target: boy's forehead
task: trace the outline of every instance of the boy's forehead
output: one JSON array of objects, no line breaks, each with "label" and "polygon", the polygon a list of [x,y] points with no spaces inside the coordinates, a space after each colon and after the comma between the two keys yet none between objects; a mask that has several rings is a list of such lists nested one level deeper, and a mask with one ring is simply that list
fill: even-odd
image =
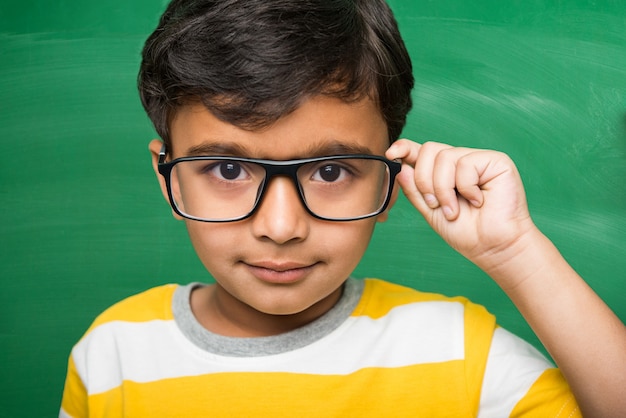
[{"label": "boy's forehead", "polygon": [[202,155],[227,155],[278,160],[332,155],[361,154],[382,155],[389,145],[387,126],[377,105],[368,98],[357,102],[346,102],[333,98],[321,97],[308,100],[293,112],[281,118],[268,126],[253,130],[243,128],[221,120],[201,104],[196,103],[183,106],[177,112],[171,123],[171,139],[170,150],[173,158]]}]

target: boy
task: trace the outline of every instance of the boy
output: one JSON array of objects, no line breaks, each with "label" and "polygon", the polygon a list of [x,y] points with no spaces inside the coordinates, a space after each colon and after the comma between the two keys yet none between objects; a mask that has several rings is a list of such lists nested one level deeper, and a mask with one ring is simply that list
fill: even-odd
[{"label": "boy", "polygon": [[[184,221],[197,254],[216,282],[211,285],[162,286],[130,298],[103,312],[72,352],[60,416],[430,416],[581,416],[617,416],[625,411],[620,389],[626,384],[626,331],[623,325],[577,275],[530,220],[519,175],[509,158],[497,152],[459,148],[433,143],[421,144],[398,139],[411,104],[411,64],[392,15],[382,0],[323,1],[251,0],[173,0],[145,45],[139,79],[141,99],[163,142],[154,139],[149,146],[160,187],[176,218]],[[377,280],[356,280],[349,277],[365,251],[376,222],[385,220],[398,192],[398,185],[431,226],[452,246],[488,273],[510,296],[557,362],[560,372],[525,342],[496,326],[493,316],[465,299],[426,294]]]}]

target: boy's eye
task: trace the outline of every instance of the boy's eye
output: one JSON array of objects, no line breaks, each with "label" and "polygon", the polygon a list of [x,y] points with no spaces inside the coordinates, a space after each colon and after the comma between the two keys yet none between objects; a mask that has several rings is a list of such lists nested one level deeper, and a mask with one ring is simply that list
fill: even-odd
[{"label": "boy's eye", "polygon": [[311,179],[317,181],[330,182],[335,182],[344,179],[348,174],[347,170],[339,165],[335,164],[329,164],[322,166],[316,170]]},{"label": "boy's eye", "polygon": [[217,162],[208,167],[207,172],[216,177],[222,180],[234,181],[235,180],[242,180],[248,177],[246,172],[242,165],[236,162],[230,161],[225,161],[221,162]]}]

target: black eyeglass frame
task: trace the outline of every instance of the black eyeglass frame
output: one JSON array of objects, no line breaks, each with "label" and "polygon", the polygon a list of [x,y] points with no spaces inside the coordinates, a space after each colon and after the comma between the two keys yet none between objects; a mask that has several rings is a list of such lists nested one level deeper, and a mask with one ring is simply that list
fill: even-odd
[{"label": "black eyeglass frame", "polygon": [[[381,156],[365,154],[353,154],[325,156],[302,159],[286,160],[272,160],[225,156],[194,156],[178,158],[165,163],[166,153],[164,145],[159,154],[158,165],[158,171],[164,177],[171,208],[179,215],[187,219],[204,222],[217,223],[234,222],[246,219],[253,215],[262,200],[270,180],[276,176],[287,176],[292,180],[296,187],[300,199],[307,212],[315,218],[328,221],[354,221],[379,215],[386,209],[390,201],[396,177],[401,169],[401,163],[387,159]],[[257,192],[257,196],[252,208],[247,214],[234,218],[215,220],[200,218],[181,212],[176,205],[171,186],[171,173],[174,166],[178,163],[186,161],[201,161],[204,160],[227,161],[237,161],[257,164],[265,170],[266,175]],[[378,210],[372,213],[356,217],[342,218],[330,218],[321,216],[313,212],[307,205],[305,196],[297,176],[297,170],[302,166],[309,163],[326,161],[335,159],[366,159],[382,161],[387,165],[389,172],[389,183],[386,197],[384,202]]]}]

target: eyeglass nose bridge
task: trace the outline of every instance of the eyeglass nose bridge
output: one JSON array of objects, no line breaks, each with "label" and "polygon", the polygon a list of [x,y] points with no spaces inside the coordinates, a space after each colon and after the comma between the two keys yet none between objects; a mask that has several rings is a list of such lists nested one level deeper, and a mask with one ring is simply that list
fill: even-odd
[{"label": "eyeglass nose bridge", "polygon": [[298,169],[306,163],[304,162],[296,164],[288,161],[275,161],[270,163],[268,162],[258,163],[265,169],[265,176],[258,189],[254,207],[250,214],[251,215],[258,210],[258,208],[261,204],[271,180],[276,177],[288,177],[292,182],[300,199],[301,203],[308,213],[316,217],[318,216],[312,212],[307,205],[302,187],[297,176]]}]

